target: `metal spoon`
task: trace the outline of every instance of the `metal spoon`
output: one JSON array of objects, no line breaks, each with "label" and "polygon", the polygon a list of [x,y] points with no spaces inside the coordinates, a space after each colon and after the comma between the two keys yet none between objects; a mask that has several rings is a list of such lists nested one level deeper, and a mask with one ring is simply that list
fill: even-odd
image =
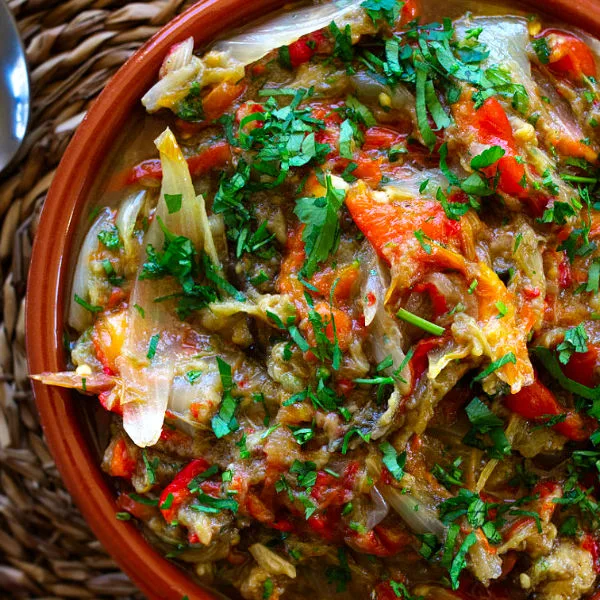
[{"label": "metal spoon", "polygon": [[0,0],[0,173],[7,168],[17,153],[24,139],[30,114],[30,84],[24,48],[21,41],[15,21],[4,0]]}]

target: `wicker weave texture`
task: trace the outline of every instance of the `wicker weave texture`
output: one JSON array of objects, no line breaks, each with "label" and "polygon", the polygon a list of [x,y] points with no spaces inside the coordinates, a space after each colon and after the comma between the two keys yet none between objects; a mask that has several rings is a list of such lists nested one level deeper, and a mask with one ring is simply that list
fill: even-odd
[{"label": "wicker weave texture", "polygon": [[115,72],[135,50],[186,5],[185,0],[155,0],[144,2],[128,2],[108,0],[9,0],[8,4],[16,18],[26,48],[31,74],[33,99],[30,129],[17,167],[8,176],[0,177],[0,279],[2,283],[0,337],[0,596],[1,600],[16,598],[140,598],[134,586],[115,564],[92,534],[66,491],[44,442],[29,385],[24,344],[24,299],[28,266],[39,213],[59,161],[74,131],[82,120],[90,104]]}]

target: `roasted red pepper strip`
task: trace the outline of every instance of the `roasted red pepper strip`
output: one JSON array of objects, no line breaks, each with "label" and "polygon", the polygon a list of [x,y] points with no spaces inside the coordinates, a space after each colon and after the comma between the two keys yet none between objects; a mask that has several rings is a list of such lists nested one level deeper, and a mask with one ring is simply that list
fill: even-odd
[{"label": "roasted red pepper strip", "polygon": [[506,396],[504,400],[506,407],[524,418],[530,420],[543,422],[549,416],[566,415],[565,420],[551,427],[557,432],[574,441],[586,441],[594,430],[593,423],[578,413],[572,410],[566,410],[559,404],[554,395],[546,386],[536,379],[533,384],[522,388],[518,393]]},{"label": "roasted red pepper strip", "polygon": [[413,384],[413,388],[426,370],[428,366],[428,359],[427,354],[432,350],[440,346],[447,338],[443,337],[431,337],[420,340],[415,347],[413,355],[409,363]]},{"label": "roasted red pepper strip", "polygon": [[[187,159],[189,169],[192,177],[197,177],[203,175],[213,169],[223,167],[231,162],[231,150],[229,144],[224,141],[215,143],[200,153]],[[147,179],[162,180],[162,167],[159,159],[149,159],[138,164],[133,167],[127,172],[116,175],[111,184],[110,189],[114,191],[135,183],[143,179]]]},{"label": "roasted red pepper strip", "polygon": [[550,50],[550,54],[548,62],[548,67],[554,72],[565,76],[575,81],[581,81],[584,76],[591,77],[595,77],[597,72],[596,63],[593,55],[587,44],[577,37],[569,33],[555,29],[551,29],[543,32],[540,36],[545,38]]},{"label": "roasted red pepper strip", "polygon": [[170,523],[175,520],[179,509],[192,495],[188,485],[196,476],[205,471],[209,466],[208,462],[202,458],[193,460],[184,467],[165,488],[162,493],[159,500],[159,508],[166,502],[170,495],[173,497],[168,508],[161,508],[161,512],[166,521]]},{"label": "roasted red pepper strip", "polygon": [[147,521],[154,516],[156,516],[157,512],[155,507],[138,502],[125,493],[119,493],[116,503],[117,507],[121,510],[127,512],[133,516],[143,521]]}]

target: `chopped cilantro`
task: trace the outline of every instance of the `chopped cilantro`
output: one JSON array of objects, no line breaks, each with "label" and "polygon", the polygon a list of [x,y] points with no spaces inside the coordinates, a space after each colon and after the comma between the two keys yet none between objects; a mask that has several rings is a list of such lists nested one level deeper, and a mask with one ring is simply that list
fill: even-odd
[{"label": "chopped cilantro", "polygon": [[101,243],[108,249],[114,251],[119,249],[122,245],[118,230],[116,226],[111,226],[110,229],[104,230],[98,233],[98,238]]},{"label": "chopped cilantro", "polygon": [[392,445],[387,441],[382,443],[379,447],[383,454],[383,463],[392,475],[397,481],[400,481],[404,475],[404,467],[406,460],[406,451],[398,454]]},{"label": "chopped cilantro", "polygon": [[168,213],[171,214],[175,213],[181,210],[182,204],[182,194],[164,194],[164,199],[167,206]]},{"label": "chopped cilantro", "polygon": [[573,353],[584,353],[588,351],[587,340],[588,342],[588,337],[583,325],[580,324],[575,327],[568,329],[565,334],[564,340],[556,348],[559,353],[558,358],[563,365],[568,363]]},{"label": "chopped cilantro", "polygon": [[153,335],[150,339],[149,345],[147,353],[147,359],[152,360],[156,354],[157,349],[160,338],[160,334],[158,333]]},{"label": "chopped cilantro", "polygon": [[546,37],[540,37],[532,41],[532,46],[541,64],[548,64],[549,62],[551,52]]},{"label": "chopped cilantro", "polygon": [[231,366],[219,357],[217,357],[218,368],[222,385],[224,390],[220,407],[218,413],[214,415],[211,421],[212,428],[217,438],[223,437],[235,431],[239,428],[239,424],[235,416],[235,411],[237,407],[237,401],[232,394],[233,386]]},{"label": "chopped cilantro", "polygon": [[306,251],[307,259],[302,270],[303,276],[310,277],[316,272],[319,263],[325,261],[338,246],[340,234],[338,212],[341,207],[345,197],[345,191],[335,188],[329,175],[326,180],[326,196],[317,198],[307,197],[298,199],[294,212],[305,226],[302,238],[306,245]]}]

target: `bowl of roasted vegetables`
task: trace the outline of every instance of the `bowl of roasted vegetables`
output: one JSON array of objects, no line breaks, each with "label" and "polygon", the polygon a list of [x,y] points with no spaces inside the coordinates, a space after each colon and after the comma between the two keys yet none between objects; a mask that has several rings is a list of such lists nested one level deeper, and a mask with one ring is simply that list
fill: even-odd
[{"label": "bowl of roasted vegetables", "polygon": [[295,4],[228,2],[201,2],[168,26],[124,67],[100,97],[69,147],[42,213],[29,282],[27,329],[30,369],[46,435],[66,483],[102,542],[150,598],[214,598],[215,594],[250,600],[345,598],[449,600],[499,599],[576,600],[600,597],[600,196],[598,160],[600,128],[600,10],[591,4],[447,1],[343,0]]}]

